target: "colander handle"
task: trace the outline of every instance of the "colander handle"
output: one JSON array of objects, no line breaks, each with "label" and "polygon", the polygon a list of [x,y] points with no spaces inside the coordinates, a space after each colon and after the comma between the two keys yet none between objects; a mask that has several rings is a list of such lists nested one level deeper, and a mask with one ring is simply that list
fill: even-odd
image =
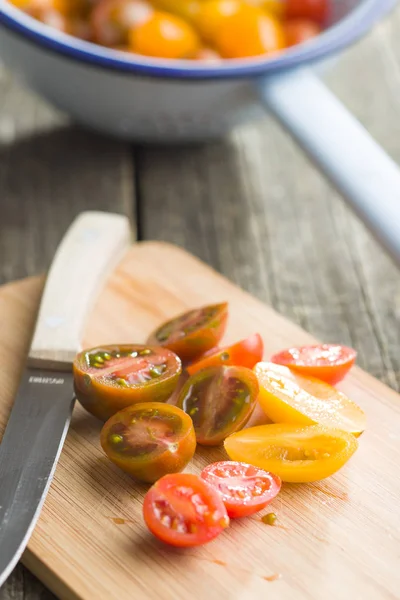
[{"label": "colander handle", "polygon": [[380,243],[389,253],[400,267],[400,170],[398,166],[373,139],[362,126],[312,72],[306,68],[293,72],[270,76],[259,81],[259,91],[263,102],[286,128],[327,176]]}]

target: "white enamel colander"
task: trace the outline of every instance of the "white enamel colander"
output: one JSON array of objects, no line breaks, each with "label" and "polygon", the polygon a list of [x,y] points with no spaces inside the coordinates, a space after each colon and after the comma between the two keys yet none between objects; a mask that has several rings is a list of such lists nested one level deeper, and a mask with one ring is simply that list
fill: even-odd
[{"label": "white enamel colander", "polygon": [[162,142],[198,141],[222,136],[238,124],[260,114],[260,108],[270,110],[291,133],[336,186],[348,202],[400,265],[400,171],[396,165],[308,68],[312,64],[340,51],[367,32],[377,20],[395,6],[397,0],[332,0],[331,26],[317,38],[274,57],[233,60],[210,64],[193,61],[171,61],[132,56],[82,41],[54,30],[26,15],[4,0],[0,0],[0,56],[29,86],[84,125],[131,141]]}]

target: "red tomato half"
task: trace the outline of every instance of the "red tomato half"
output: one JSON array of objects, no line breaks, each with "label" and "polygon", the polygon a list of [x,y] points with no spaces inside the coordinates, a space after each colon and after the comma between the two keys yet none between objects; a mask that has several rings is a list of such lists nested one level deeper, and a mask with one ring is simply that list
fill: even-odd
[{"label": "red tomato half", "polygon": [[197,476],[190,474],[174,474],[164,476],[150,488],[145,497],[143,507],[143,513],[144,519],[150,531],[159,539],[171,545],[181,547],[190,547],[202,545],[217,537],[229,524],[229,518],[223,502],[218,492]]},{"label": "red tomato half", "polygon": [[207,483],[216,489],[220,494],[227,510],[229,517],[234,518],[248,516],[266,507],[276,496],[279,492],[281,487],[281,482],[280,478],[257,467],[240,462],[227,461],[223,461],[209,465],[202,471],[201,476]]},{"label": "red tomato half", "polygon": [[262,339],[259,334],[255,334],[229,347],[223,348],[216,351],[211,351],[200,360],[187,367],[188,374],[192,375],[204,368],[212,366],[240,366],[252,369],[256,364],[262,360],[264,348]]},{"label": "red tomato half", "polygon": [[148,344],[154,344],[163,346],[173,351],[184,361],[192,361],[198,358],[213,348],[218,344],[224,333],[228,316],[228,303],[222,303],[191,310],[178,316],[171,320],[163,324],[152,333],[148,340]]},{"label": "red tomato half", "polygon": [[297,18],[303,18],[310,19],[322,25],[326,25],[329,15],[329,8],[330,0],[287,0],[286,16],[288,19]]},{"label": "red tomato half", "polygon": [[302,375],[313,377],[333,385],[341,381],[347,374],[355,362],[357,354],[355,350],[346,346],[336,345],[324,344],[322,345],[296,347],[285,350],[275,355],[271,358],[271,362],[286,366]]}]

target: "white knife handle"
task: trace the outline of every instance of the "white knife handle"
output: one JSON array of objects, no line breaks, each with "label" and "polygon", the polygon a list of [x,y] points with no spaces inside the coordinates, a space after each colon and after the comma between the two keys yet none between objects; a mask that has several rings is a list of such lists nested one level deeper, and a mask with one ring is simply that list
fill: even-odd
[{"label": "white knife handle", "polygon": [[84,212],[76,219],[68,230],[57,251],[49,272],[42,299],[28,360],[31,366],[39,366],[69,368],[76,354],[80,349],[81,337],[85,321],[93,302],[105,279],[121,258],[131,242],[131,233],[128,218],[120,215],[98,212]]}]

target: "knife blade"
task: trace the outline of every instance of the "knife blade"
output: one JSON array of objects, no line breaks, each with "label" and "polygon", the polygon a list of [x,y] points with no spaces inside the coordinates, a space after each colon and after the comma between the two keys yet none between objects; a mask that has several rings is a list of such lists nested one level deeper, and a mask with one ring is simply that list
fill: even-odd
[{"label": "knife blade", "polygon": [[73,379],[71,369],[74,356],[80,349],[80,339],[85,320],[94,299],[103,281],[122,256],[131,240],[128,218],[118,215],[96,212],[87,212],[79,216],[71,226],[58,249],[47,279],[26,366],[0,447],[0,588],[18,562],[31,536],[47,494],[68,429],[74,404]]}]

